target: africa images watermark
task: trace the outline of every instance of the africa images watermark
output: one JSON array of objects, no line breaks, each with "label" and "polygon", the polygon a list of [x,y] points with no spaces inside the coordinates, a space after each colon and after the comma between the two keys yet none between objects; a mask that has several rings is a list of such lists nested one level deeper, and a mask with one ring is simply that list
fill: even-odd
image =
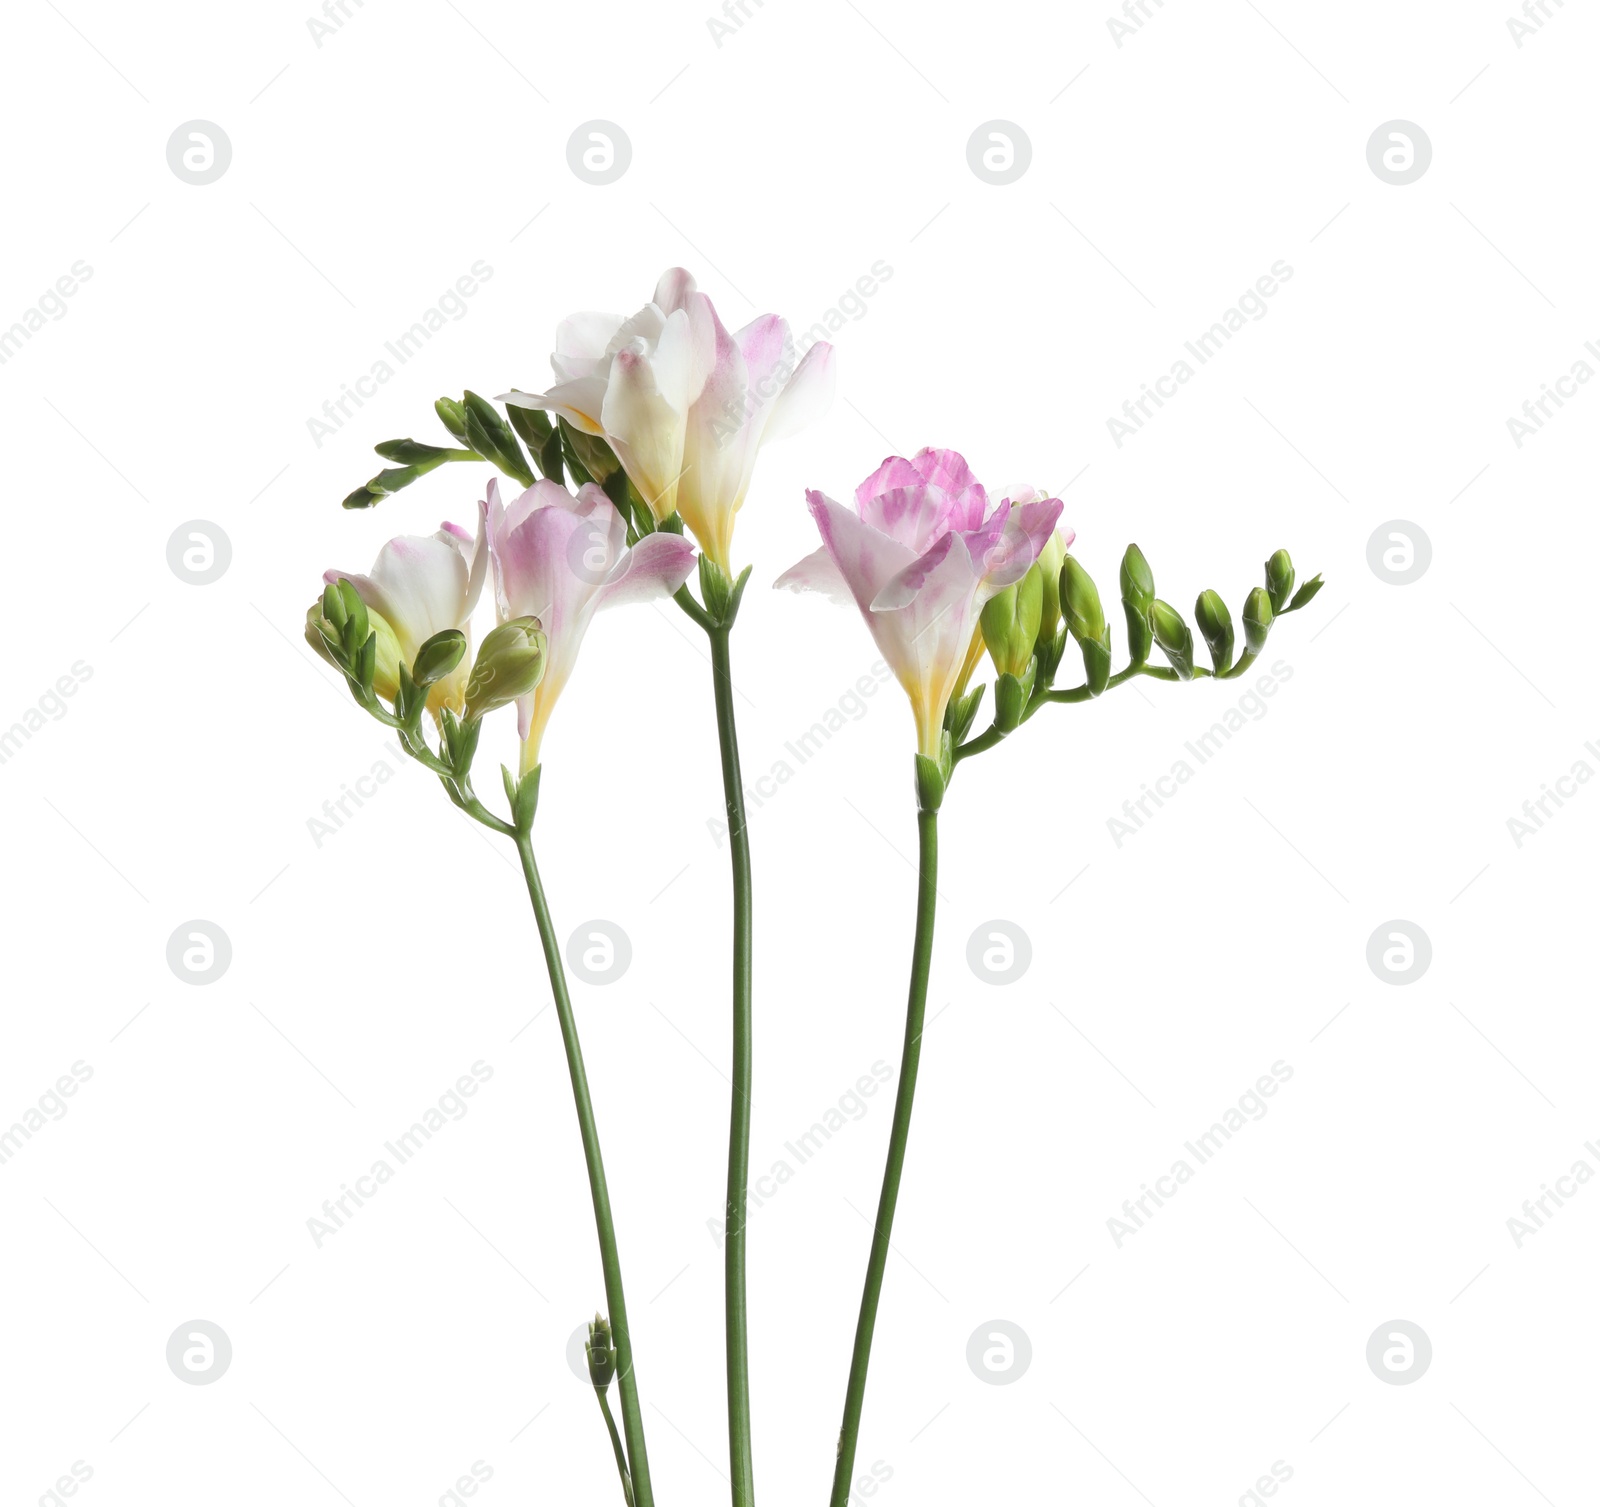
[{"label": "africa images watermark", "polygon": [[66,317],[69,307],[66,301],[77,293],[81,285],[93,278],[94,268],[81,259],[72,264],[67,273],[60,276],[8,328],[0,328],[0,365],[4,365],[16,356],[26,344],[50,322],[58,322]]},{"label": "africa images watermark", "polygon": [[[1585,759],[1578,758],[1566,774],[1558,775],[1553,782],[1541,782],[1541,796],[1528,798],[1523,802],[1521,815],[1506,818],[1506,827],[1515,847],[1519,849],[1529,837],[1537,834],[1553,816],[1589,782],[1595,778],[1595,767]],[[1583,744],[1585,752],[1600,763],[1600,748],[1593,740]]]},{"label": "africa images watermark", "polygon": [[1269,311],[1268,303],[1294,275],[1294,269],[1280,258],[1207,329],[1183,346],[1188,356],[1176,360],[1166,374],[1157,377],[1153,383],[1141,383],[1141,394],[1122,403],[1122,417],[1111,416],[1105,423],[1116,449],[1133,436],[1196,375],[1197,369],[1210,363],[1249,323],[1262,321]]},{"label": "africa images watermark", "polygon": [[93,1068],[82,1059],[73,1063],[68,1073],[63,1074],[0,1135],[0,1166],[13,1159],[31,1139],[50,1123],[64,1118],[70,1107],[67,1101],[76,1095],[80,1087],[93,1076]]},{"label": "africa images watermark", "polygon": [[65,717],[69,709],[67,702],[94,674],[93,667],[82,660],[76,660],[70,668],[70,673],[62,675],[47,689],[7,728],[0,730],[0,765],[9,762],[33,736],[43,730],[49,721],[58,721]]},{"label": "africa images watermark", "polygon": [[[1537,434],[1564,407],[1567,400],[1577,396],[1581,387],[1594,379],[1596,369],[1581,357],[1572,364],[1569,371],[1557,377],[1554,383],[1542,383],[1539,396],[1525,400],[1522,406],[1522,417],[1512,416],[1505,421],[1514,448],[1521,449],[1526,441]],[[1600,361],[1600,347],[1591,339],[1583,347],[1596,361]]]},{"label": "africa images watermark", "polygon": [[307,418],[308,434],[319,450],[326,440],[335,436],[352,415],[351,404],[358,410],[395,376],[398,368],[410,362],[449,322],[460,322],[470,311],[469,301],[494,275],[494,269],[480,258],[404,331],[384,344],[387,357],[378,359],[351,383],[342,383],[339,396],[324,401],[321,415]]},{"label": "africa images watermark", "polygon": [[1138,834],[1162,806],[1176,794],[1245,727],[1264,718],[1270,709],[1267,702],[1294,675],[1293,667],[1281,659],[1274,662],[1269,673],[1257,677],[1255,687],[1242,695],[1203,733],[1183,746],[1195,762],[1179,757],[1169,771],[1142,785],[1140,796],[1124,801],[1120,815],[1108,816],[1106,824],[1114,846],[1120,849],[1125,841]]},{"label": "africa images watermark", "polygon": [[[1520,1212],[1522,1217],[1512,1216],[1506,1220],[1506,1226],[1516,1248],[1520,1249],[1526,1239],[1541,1232],[1547,1223],[1584,1185],[1593,1180],[1596,1174],[1595,1165],[1581,1156],[1574,1161],[1567,1173],[1556,1176],[1553,1188],[1550,1183],[1542,1183],[1540,1195],[1523,1201]],[[1600,1145],[1594,1140],[1584,1142],[1583,1150],[1600,1163]]]},{"label": "africa images watermark", "polygon": [[780,396],[803,356],[815,345],[835,335],[849,323],[863,320],[869,311],[867,303],[894,274],[894,268],[880,259],[795,339],[791,332],[780,358],[771,371],[751,383],[738,400],[730,398],[711,425],[711,433],[720,449],[743,431],[750,418]]},{"label": "africa images watermark", "polygon": [[376,1157],[366,1172],[357,1176],[352,1183],[342,1183],[339,1195],[324,1201],[319,1215],[307,1218],[306,1227],[318,1250],[327,1238],[341,1231],[356,1212],[396,1175],[397,1169],[410,1161],[447,1125],[465,1118],[470,1108],[468,1101],[493,1077],[493,1067],[480,1059],[431,1105],[403,1133],[383,1144],[387,1157]]},{"label": "africa images watermark", "polygon": [[[872,1064],[870,1074],[864,1074],[804,1132],[784,1144],[784,1150],[793,1161],[783,1157],[776,1159],[767,1173],[753,1178],[747,1188],[747,1215],[774,1197],[777,1191],[794,1178],[799,1167],[812,1160],[825,1145],[849,1124],[863,1119],[870,1107],[868,1102],[892,1076],[891,1069],[880,1059]],[[724,1243],[726,1232],[725,1216],[709,1218],[706,1223],[712,1242],[719,1247]]]},{"label": "africa images watermark", "polygon": [[367,773],[357,776],[354,781],[342,784],[340,797],[324,801],[320,816],[308,817],[306,826],[314,847],[320,849],[324,842],[339,832],[360,808],[377,794],[380,788],[395,778],[397,769],[405,764],[404,756],[392,742],[386,742],[383,748],[395,758],[394,766],[382,758],[375,760]]},{"label": "africa images watermark", "polygon": [[1127,1238],[1143,1229],[1152,1216],[1228,1144],[1248,1124],[1265,1118],[1269,1108],[1268,1102],[1293,1075],[1293,1066],[1281,1059],[1271,1065],[1270,1074],[1264,1074],[1204,1132],[1183,1145],[1193,1162],[1183,1156],[1174,1160],[1167,1173],[1154,1178],[1154,1186],[1142,1183],[1140,1196],[1122,1202],[1121,1217],[1113,1216],[1106,1221],[1107,1230],[1119,1250]]},{"label": "africa images watermark", "polygon": [[[757,808],[774,798],[781,788],[793,780],[799,768],[811,761],[833,738],[851,723],[861,721],[870,709],[868,703],[881,687],[892,680],[892,672],[882,658],[872,662],[869,673],[864,673],[802,733],[784,743],[784,751],[794,762],[782,757],[773,761],[767,773],[747,781],[744,790],[747,806]],[[728,830],[725,813],[707,819],[707,829],[713,845],[720,848],[727,838]]]}]

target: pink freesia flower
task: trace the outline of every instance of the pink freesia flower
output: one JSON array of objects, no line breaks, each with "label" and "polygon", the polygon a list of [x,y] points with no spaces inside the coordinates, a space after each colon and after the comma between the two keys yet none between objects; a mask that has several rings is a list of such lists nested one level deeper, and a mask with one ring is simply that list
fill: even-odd
[{"label": "pink freesia flower", "polygon": [[448,521],[433,536],[402,536],[386,542],[367,576],[331,569],[323,575],[326,583],[347,579],[361,597],[378,640],[374,689],[391,702],[398,690],[398,664],[411,667],[422,644],[437,633],[454,628],[468,634],[468,649],[457,669],[431,686],[426,706],[436,715],[444,708],[461,713],[472,660],[470,618],[481,596],[488,560],[485,534],[486,504],[479,503],[477,536]]},{"label": "pink freesia flower", "polygon": [[938,760],[944,714],[960,676],[983,606],[998,592],[1022,578],[1050,538],[1062,509],[1061,500],[1038,498],[1014,505],[1008,497],[991,509],[986,492],[957,452],[925,448],[910,460],[891,456],[857,490],[854,512],[813,489],[806,497],[824,546],[788,570],[774,585],[821,592],[858,607],[884,658],[911,699],[920,754]]},{"label": "pink freesia flower", "polygon": [[833,394],[832,346],[819,341],[797,359],[787,322],[769,313],[730,335],[709,299],[686,270],[674,267],[661,277],[652,301],[630,318],[594,313],[576,314],[559,325],[552,362],[558,383],[544,394],[508,392],[501,401],[555,412],[580,431],[605,438],[658,522],[677,512],[708,556],[730,574],[733,519],[744,501],[761,444],[796,431],[825,410]]},{"label": "pink freesia flower", "polygon": [[507,505],[502,505],[496,480],[488,483],[488,541],[499,621],[528,616],[537,617],[547,638],[544,675],[536,688],[518,701],[519,733],[523,741],[522,773],[538,764],[540,744],[548,718],[575,665],[582,639],[593,614],[603,608],[672,594],[685,580],[695,560],[693,546],[679,534],[653,533],[627,548],[625,521],[598,485],[583,485],[576,496],[551,480],[540,480]]}]

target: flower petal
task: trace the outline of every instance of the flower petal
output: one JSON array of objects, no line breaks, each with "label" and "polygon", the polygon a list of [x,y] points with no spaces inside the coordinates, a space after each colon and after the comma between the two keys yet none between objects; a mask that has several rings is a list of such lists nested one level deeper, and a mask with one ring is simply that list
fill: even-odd
[{"label": "flower petal", "polygon": [[595,593],[594,611],[671,595],[687,578],[695,562],[695,550],[689,540],[676,534],[662,532],[646,535],[626,552],[611,574]]}]

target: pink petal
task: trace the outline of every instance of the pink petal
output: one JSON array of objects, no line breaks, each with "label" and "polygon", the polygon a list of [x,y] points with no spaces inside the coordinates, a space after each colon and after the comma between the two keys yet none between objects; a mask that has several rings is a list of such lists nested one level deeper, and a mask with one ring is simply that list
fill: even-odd
[{"label": "pink petal", "polygon": [[612,574],[595,593],[594,610],[670,596],[685,581],[695,562],[695,551],[690,541],[679,535],[661,532],[647,535],[626,552]]}]

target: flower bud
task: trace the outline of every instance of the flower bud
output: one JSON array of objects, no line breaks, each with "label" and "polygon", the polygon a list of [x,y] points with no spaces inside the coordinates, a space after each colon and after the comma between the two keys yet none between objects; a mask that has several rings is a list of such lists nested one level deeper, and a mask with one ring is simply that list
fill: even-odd
[{"label": "flower bud", "polygon": [[430,637],[419,649],[411,672],[414,683],[420,688],[425,688],[446,677],[459,665],[466,651],[466,635],[458,629],[450,629]]},{"label": "flower bud", "polygon": [[603,485],[608,479],[622,470],[622,465],[608,441],[602,436],[589,434],[562,419],[560,425],[564,440],[579,463],[595,483]]},{"label": "flower bud", "polygon": [[1207,589],[1200,594],[1195,606],[1197,624],[1207,644],[1216,674],[1221,675],[1231,667],[1233,661],[1235,637],[1231,616],[1223,599],[1213,590]]},{"label": "flower bud", "polygon": [[980,620],[985,643],[998,672],[1021,679],[1031,664],[1040,626],[1043,597],[1043,574],[1036,562],[1019,582],[1001,591],[985,605]]},{"label": "flower bud", "polygon": [[479,719],[491,711],[515,701],[535,688],[542,677],[545,666],[546,637],[536,617],[521,617],[498,626],[487,634],[479,651],[467,684],[465,718],[470,721]]},{"label": "flower bud", "polygon": [[589,1324],[585,1349],[591,1382],[599,1392],[605,1393],[616,1373],[617,1355],[613,1345],[610,1327],[606,1319],[597,1312],[593,1322]]},{"label": "flower bud", "polygon": [[1149,621],[1155,641],[1181,680],[1193,679],[1193,636],[1188,626],[1176,610],[1159,598],[1152,602]]},{"label": "flower bud", "polygon": [[435,411],[441,422],[455,440],[465,443],[467,438],[465,410],[461,402],[447,397],[442,397],[435,402]]},{"label": "flower bud", "polygon": [[1061,602],[1068,630],[1079,643],[1104,640],[1106,625],[1097,587],[1088,573],[1074,557],[1067,555],[1063,561],[1058,580]]},{"label": "flower bud", "polygon": [[1120,587],[1126,620],[1131,666],[1141,666],[1147,661],[1152,641],[1149,614],[1155,599],[1152,573],[1138,545],[1130,544],[1123,558],[1120,573]]},{"label": "flower bud", "polygon": [[1272,602],[1266,589],[1258,586],[1249,593],[1243,615],[1247,651],[1253,658],[1264,649],[1274,618]]},{"label": "flower bud", "polygon": [[1283,549],[1278,549],[1265,563],[1266,586],[1274,613],[1281,613],[1289,603],[1295,580],[1295,572],[1289,553]]},{"label": "flower bud", "polygon": [[[328,585],[321,600],[306,611],[305,638],[316,653],[341,673],[361,677],[361,658],[370,639],[373,670],[372,689],[391,704],[400,691],[400,648],[392,628],[382,616],[367,609],[348,582],[342,581]],[[362,638],[356,642],[356,628],[361,630]],[[351,600],[359,611],[351,613]]]},{"label": "flower bud", "polygon": [[1038,556],[1037,565],[1042,577],[1042,599],[1038,641],[1042,646],[1055,640],[1062,616],[1060,575],[1066,558],[1066,546],[1059,532],[1053,532]]}]

